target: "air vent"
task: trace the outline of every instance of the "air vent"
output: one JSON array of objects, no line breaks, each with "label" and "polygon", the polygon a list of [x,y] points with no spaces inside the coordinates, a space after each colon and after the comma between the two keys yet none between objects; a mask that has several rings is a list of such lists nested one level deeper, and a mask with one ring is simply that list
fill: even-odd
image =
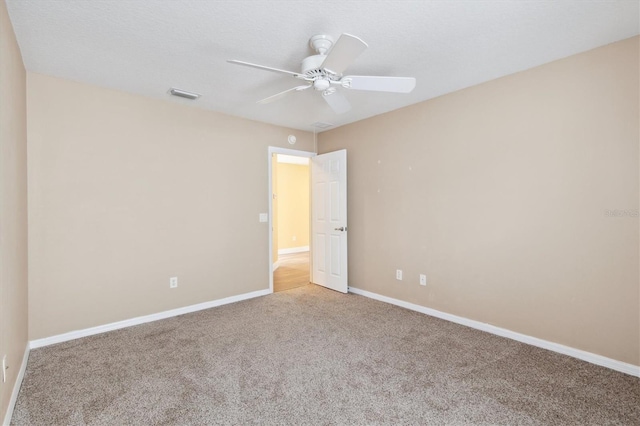
[{"label": "air vent", "polygon": [[195,100],[197,99],[202,95],[194,93],[182,90],[181,89],[171,88],[168,93],[174,96],[180,97],[192,100]]},{"label": "air vent", "polygon": [[316,122],[311,125],[311,126],[315,128],[321,129],[325,129],[333,126],[334,125],[329,123],[323,122]]}]

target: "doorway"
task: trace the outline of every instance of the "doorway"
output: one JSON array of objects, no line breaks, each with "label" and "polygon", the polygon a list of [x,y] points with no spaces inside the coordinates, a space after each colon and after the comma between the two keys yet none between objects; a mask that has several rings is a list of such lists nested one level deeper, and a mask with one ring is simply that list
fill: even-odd
[{"label": "doorway", "polygon": [[292,150],[281,148],[269,147],[270,201],[270,257],[272,264],[270,268],[270,289],[275,292],[288,290],[306,285],[311,281],[310,230],[310,157],[316,155],[311,152]]},{"label": "doorway", "polygon": [[274,292],[283,291],[306,285],[310,282],[309,253],[309,207],[310,203],[309,194],[309,158],[282,154],[274,154],[273,183],[273,196],[272,194],[274,223],[273,230],[274,252],[278,256],[274,256],[273,277]]}]

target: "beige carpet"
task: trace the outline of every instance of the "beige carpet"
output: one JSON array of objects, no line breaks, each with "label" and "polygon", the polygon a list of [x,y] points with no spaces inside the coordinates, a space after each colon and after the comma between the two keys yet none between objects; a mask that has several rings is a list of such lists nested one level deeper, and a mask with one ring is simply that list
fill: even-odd
[{"label": "beige carpet", "polygon": [[32,351],[13,417],[15,425],[231,424],[571,424],[640,424],[640,379],[537,348],[351,294],[344,295],[311,285],[295,289],[238,303],[38,349]]}]

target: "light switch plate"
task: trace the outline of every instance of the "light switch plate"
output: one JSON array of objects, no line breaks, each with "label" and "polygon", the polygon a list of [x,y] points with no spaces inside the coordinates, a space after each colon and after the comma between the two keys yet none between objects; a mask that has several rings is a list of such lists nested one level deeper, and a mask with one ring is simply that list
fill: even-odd
[{"label": "light switch plate", "polygon": [[259,216],[259,222],[264,223],[268,222],[268,214],[266,213],[260,213]]}]

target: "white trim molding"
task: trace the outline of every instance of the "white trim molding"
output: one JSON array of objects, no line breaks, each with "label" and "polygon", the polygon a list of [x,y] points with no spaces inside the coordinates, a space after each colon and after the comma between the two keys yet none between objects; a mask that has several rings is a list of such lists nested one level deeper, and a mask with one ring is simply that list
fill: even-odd
[{"label": "white trim molding", "polygon": [[13,388],[3,423],[6,426],[10,425],[12,416],[18,396],[24,377],[28,361],[30,350],[30,346],[29,342],[27,342],[23,356],[22,363],[14,384]]},{"label": "white trim molding", "polygon": [[425,314],[459,324],[500,336],[569,356],[594,364],[634,376],[640,378],[640,366],[638,366],[567,346],[523,334],[489,324],[451,314],[382,295],[353,287],[349,287],[349,292]]},{"label": "white trim molding", "polygon": [[277,261],[273,263],[273,266],[272,271],[276,271],[280,265],[279,266],[279,261]]},{"label": "white trim molding", "polygon": [[146,323],[211,308],[266,295],[273,292],[269,289],[265,289],[211,301],[170,310],[148,315],[80,330],[65,333],[49,337],[30,341],[30,348],[34,349],[76,339],[106,332]]},{"label": "white trim molding", "polygon": [[283,249],[278,249],[278,253],[279,255],[288,254],[300,253],[304,252],[308,252],[310,248],[309,246],[298,246],[300,247],[295,247]]}]

